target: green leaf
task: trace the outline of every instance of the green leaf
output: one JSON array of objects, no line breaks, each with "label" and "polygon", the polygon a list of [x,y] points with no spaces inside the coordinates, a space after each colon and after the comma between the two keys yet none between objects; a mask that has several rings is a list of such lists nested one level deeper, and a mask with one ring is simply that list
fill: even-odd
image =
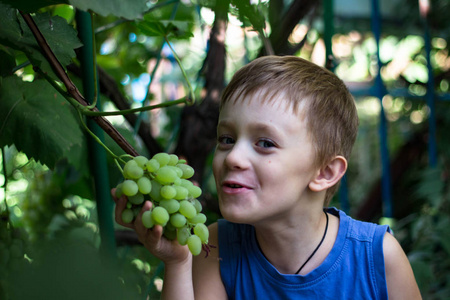
[{"label": "green leaf", "polygon": [[[46,59],[41,52],[39,47],[33,35],[28,27],[22,17],[18,16],[16,10],[1,3],[0,4],[0,43],[4,44],[14,49],[22,51],[26,54],[34,66],[38,66],[45,72],[52,74],[51,68]],[[75,49],[82,45],[77,36],[77,32],[62,17],[56,16],[51,17],[47,12],[43,14],[36,14],[33,18],[42,33],[46,39],[50,47],[62,65],[64,66],[72,62],[72,58],[75,57]]]},{"label": "green leaf", "polygon": [[91,10],[100,15],[105,16],[112,15],[123,18],[132,20],[138,18],[142,17],[142,15],[148,8],[147,4],[148,0],[94,0],[96,1],[88,0],[69,0],[70,4],[74,6],[79,9],[87,11]]},{"label": "green leaf", "polygon": [[165,37],[163,36],[178,38],[180,39],[192,37],[193,35],[189,27],[190,22],[184,21],[160,20],[145,20],[136,23],[136,26],[140,29],[142,33],[148,36],[158,36]]},{"label": "green leaf", "polygon": [[12,76],[3,79],[0,84],[0,147],[13,144],[22,152],[51,168],[55,166],[56,162],[63,158],[67,158],[69,163],[78,168],[86,163],[86,148],[84,135],[74,114],[72,108],[64,98],[53,89],[46,81],[36,80],[31,83],[22,81],[19,77]]},{"label": "green leaf", "polygon": [[9,53],[11,51],[7,51],[8,49],[5,50],[0,47],[0,61],[2,62],[0,65],[0,76],[2,76],[11,75],[12,73],[13,68],[16,66],[16,62],[14,56]]},{"label": "green leaf", "polygon": [[8,4],[12,7],[20,10],[24,12],[29,13],[34,12],[41,8],[52,5],[61,4],[66,4],[69,2],[66,0],[0,0],[0,2],[2,2]]}]

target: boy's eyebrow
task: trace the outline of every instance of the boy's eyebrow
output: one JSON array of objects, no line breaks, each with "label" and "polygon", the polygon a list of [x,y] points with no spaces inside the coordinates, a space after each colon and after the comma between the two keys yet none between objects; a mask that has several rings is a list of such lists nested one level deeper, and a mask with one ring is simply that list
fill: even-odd
[{"label": "boy's eyebrow", "polygon": [[[260,131],[267,132],[274,135],[279,135],[283,133],[275,127],[268,124],[264,122],[256,122],[249,125],[250,128],[255,131]],[[234,127],[234,123],[232,121],[224,120],[219,121],[219,122],[217,127],[226,128],[232,128]]]}]

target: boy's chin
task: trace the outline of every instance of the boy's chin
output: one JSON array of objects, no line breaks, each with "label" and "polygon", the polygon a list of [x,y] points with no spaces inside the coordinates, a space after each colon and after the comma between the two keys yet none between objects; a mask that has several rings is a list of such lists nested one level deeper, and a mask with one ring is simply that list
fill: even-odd
[{"label": "boy's chin", "polygon": [[228,211],[225,209],[226,210],[221,211],[222,217],[228,221],[233,223],[242,224],[250,224],[251,222],[251,216],[250,216],[246,213],[244,213],[241,211],[238,213],[230,211]]}]

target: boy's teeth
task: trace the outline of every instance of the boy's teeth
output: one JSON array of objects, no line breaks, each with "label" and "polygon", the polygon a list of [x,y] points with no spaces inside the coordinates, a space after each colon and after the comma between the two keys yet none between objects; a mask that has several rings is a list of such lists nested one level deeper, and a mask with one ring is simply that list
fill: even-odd
[{"label": "boy's teeth", "polygon": [[237,184],[230,184],[229,186],[232,188],[238,188],[243,187]]}]

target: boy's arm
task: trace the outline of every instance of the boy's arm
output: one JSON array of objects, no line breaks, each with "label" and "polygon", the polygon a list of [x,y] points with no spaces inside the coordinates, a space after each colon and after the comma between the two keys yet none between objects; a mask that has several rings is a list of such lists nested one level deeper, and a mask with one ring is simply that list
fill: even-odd
[{"label": "boy's arm", "polygon": [[223,299],[227,299],[226,291],[221,279],[219,261],[220,263],[219,255],[218,232],[218,223],[214,223],[209,226],[209,244],[214,246],[215,248],[211,247],[211,251],[206,259],[202,252],[200,255],[194,257],[193,264],[193,279],[195,295],[195,300],[212,299],[218,300]]},{"label": "boy's arm", "polygon": [[161,299],[194,299],[194,294],[192,276],[192,256],[189,256],[189,259],[183,263],[171,264],[165,264],[165,271],[164,275],[163,288],[162,292]]},{"label": "boy's arm", "polygon": [[388,295],[389,299],[409,299],[407,300],[422,299],[420,292],[418,287],[411,267],[407,257],[397,240],[389,233],[386,232],[383,243],[383,247]]}]

